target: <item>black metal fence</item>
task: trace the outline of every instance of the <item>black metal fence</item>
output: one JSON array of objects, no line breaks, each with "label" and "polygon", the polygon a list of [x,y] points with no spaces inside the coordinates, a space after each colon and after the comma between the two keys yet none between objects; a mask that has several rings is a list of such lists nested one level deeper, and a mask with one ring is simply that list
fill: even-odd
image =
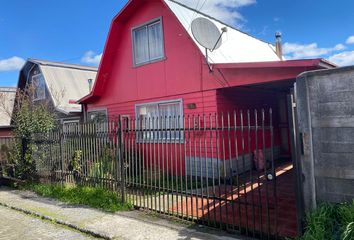
[{"label": "black metal fence", "polygon": [[272,124],[272,110],[266,111],[262,110],[206,115],[146,117],[136,119],[121,116],[118,120],[102,123],[88,123],[77,125],[67,125],[57,131],[46,134],[36,134],[33,138],[33,156],[39,176],[45,181],[77,184],[102,187],[115,191],[126,201],[130,201],[134,206],[200,223],[206,225],[234,231],[261,238],[267,238],[278,235],[277,226],[277,213],[275,161],[278,155],[278,147],[274,145],[274,128]]}]

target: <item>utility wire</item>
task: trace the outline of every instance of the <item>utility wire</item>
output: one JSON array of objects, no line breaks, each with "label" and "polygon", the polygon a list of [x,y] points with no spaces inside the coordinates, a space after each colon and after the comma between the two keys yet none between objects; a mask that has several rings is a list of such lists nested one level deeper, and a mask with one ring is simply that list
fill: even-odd
[{"label": "utility wire", "polygon": [[208,0],[204,0],[204,1],[199,10],[197,8],[198,12],[201,12],[207,1]]}]

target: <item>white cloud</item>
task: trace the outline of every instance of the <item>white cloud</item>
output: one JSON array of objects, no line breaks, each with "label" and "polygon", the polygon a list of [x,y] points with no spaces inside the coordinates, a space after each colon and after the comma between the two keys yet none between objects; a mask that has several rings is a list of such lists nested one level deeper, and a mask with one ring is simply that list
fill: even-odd
[{"label": "white cloud", "polygon": [[9,71],[13,71],[21,69],[25,62],[25,60],[19,57],[15,56],[12,57],[7,59],[0,60],[0,72]]},{"label": "white cloud", "polygon": [[333,49],[333,50],[338,51],[346,49],[346,47],[342,44],[337,44]]},{"label": "white cloud", "polygon": [[200,11],[224,22],[241,27],[243,22],[245,21],[244,17],[238,12],[239,8],[255,4],[257,0],[197,0],[192,1],[190,0],[177,0],[180,2],[192,8]]},{"label": "white cloud", "polygon": [[97,66],[100,62],[102,57],[102,53],[100,54],[96,54],[95,52],[91,51],[87,51],[82,58],[81,61],[84,63]]},{"label": "white cloud", "polygon": [[329,61],[333,62],[340,66],[343,66],[354,65],[354,51],[346,51],[341,53],[333,55],[334,56],[329,57]]},{"label": "white cloud", "polygon": [[354,36],[352,36],[348,37],[348,39],[346,41],[347,44],[354,44]]},{"label": "white cloud", "polygon": [[335,46],[331,48],[320,48],[317,43],[306,44],[290,43],[285,43],[283,47],[284,56],[285,55],[286,55],[288,59],[292,59],[307,58],[324,56],[325,55],[330,54],[336,51],[340,51],[345,49],[345,46],[342,44],[338,44]]}]

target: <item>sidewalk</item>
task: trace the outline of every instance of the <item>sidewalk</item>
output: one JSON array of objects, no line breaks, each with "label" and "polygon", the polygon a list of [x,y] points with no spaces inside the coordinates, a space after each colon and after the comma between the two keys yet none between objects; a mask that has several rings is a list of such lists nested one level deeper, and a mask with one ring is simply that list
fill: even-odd
[{"label": "sidewalk", "polygon": [[164,219],[138,211],[123,212],[112,214],[89,208],[80,206],[73,206],[65,204],[55,200],[40,197],[31,192],[14,190],[6,188],[0,188],[0,205],[40,217],[57,223],[62,224],[83,232],[88,233],[96,237],[107,239],[149,239],[153,240],[158,239],[190,239],[231,240],[235,240],[234,236],[228,235],[222,232],[204,227],[196,227],[192,225],[187,225],[177,222]]}]

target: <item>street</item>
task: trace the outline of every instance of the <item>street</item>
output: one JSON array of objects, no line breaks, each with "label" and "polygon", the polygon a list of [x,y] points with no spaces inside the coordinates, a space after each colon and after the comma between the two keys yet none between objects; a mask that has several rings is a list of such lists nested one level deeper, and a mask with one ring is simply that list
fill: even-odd
[{"label": "street", "polygon": [[81,233],[59,225],[51,223],[48,221],[44,221],[32,216],[21,213],[15,210],[10,209],[0,206],[0,239],[3,240],[19,240],[17,239],[26,240],[39,239],[44,240],[63,239],[67,240],[68,239],[95,239]]}]

